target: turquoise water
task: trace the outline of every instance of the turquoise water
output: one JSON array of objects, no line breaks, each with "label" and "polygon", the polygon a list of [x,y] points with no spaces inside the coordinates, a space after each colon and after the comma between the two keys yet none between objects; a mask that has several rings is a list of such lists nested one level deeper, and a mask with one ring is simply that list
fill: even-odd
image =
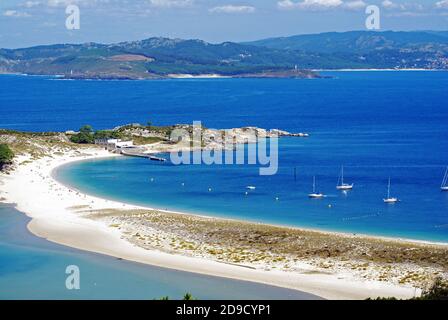
[{"label": "turquoise water", "polygon": [[[85,252],[54,244],[34,236],[27,231],[26,226],[29,220],[26,216],[15,210],[10,206],[0,205],[0,299],[138,299],[151,300],[164,296],[168,296],[174,299],[182,297],[185,292],[191,292],[196,297],[202,299],[306,299],[315,298],[314,296],[290,290],[253,283],[206,276],[138,264],[109,257]],[[77,265],[80,270],[80,290],[67,290],[65,286],[66,275],[65,270],[68,265]]]},{"label": "turquoise water", "polygon": [[[145,159],[125,158],[80,162],[62,167],[56,172],[56,177],[65,183],[90,194],[163,209],[176,210],[210,215],[301,227],[308,227],[329,230],[448,242],[448,193],[439,191],[440,178],[443,173],[443,167],[435,165],[387,165],[389,155],[386,151],[378,153],[367,141],[361,147],[371,161],[360,166],[344,156],[340,157],[337,149],[360,143],[353,141],[344,146],[337,144],[334,139],[314,138],[306,139],[285,138],[280,140],[280,166],[278,174],[273,176],[258,176],[258,166],[240,165],[185,165],[177,166],[166,163],[153,162]],[[355,189],[346,194],[335,189],[340,168],[333,163],[345,163],[346,182],[355,182]],[[387,176],[392,176],[392,193],[403,201],[395,205],[384,204],[382,199],[387,192]],[[327,195],[326,199],[318,200],[308,199],[307,194],[311,192],[313,175],[317,176],[319,189]],[[245,194],[249,185],[257,186],[255,190]],[[321,152],[321,148],[328,150],[326,155]],[[297,173],[294,179],[294,165]]]}]

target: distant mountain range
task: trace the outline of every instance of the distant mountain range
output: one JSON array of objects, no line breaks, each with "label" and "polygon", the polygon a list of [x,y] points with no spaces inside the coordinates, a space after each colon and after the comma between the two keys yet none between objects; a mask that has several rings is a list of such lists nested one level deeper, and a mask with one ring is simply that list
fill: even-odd
[{"label": "distant mountain range", "polygon": [[114,78],[137,79],[157,78],[189,74],[193,75],[214,74],[237,77],[315,77],[314,73],[304,70],[315,69],[349,69],[372,68],[379,69],[400,68],[448,69],[448,32],[425,31],[411,32],[378,32],[355,31],[340,33],[327,33],[266,39],[252,42],[240,43],[225,42],[220,44],[213,44],[198,40],[188,40],[161,38],[152,38],[140,41],[126,42],[108,45],[95,43],[77,44],[61,44],[18,49],[0,49],[0,73],[15,73],[61,75],[70,78]]},{"label": "distant mountain range", "polygon": [[303,67],[315,69],[368,68],[388,69],[393,68],[403,69],[408,68],[441,69],[448,69],[448,31],[429,31],[397,32],[389,31],[383,32],[353,31],[341,33],[335,32],[266,39],[247,43],[245,44],[281,50],[299,51],[314,57],[313,61]]}]

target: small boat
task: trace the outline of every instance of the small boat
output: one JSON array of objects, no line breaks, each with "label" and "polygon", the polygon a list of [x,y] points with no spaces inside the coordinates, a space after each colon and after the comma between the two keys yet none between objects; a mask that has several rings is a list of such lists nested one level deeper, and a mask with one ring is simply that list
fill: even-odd
[{"label": "small boat", "polygon": [[254,190],[257,188],[254,186],[247,186],[246,189],[250,190]]},{"label": "small boat", "polygon": [[337,190],[341,190],[345,191],[348,190],[352,190],[354,185],[355,184],[350,184],[344,183],[344,167],[342,166],[341,170],[341,174],[338,180],[338,182],[336,188]]},{"label": "small boat", "polygon": [[316,180],[314,175],[313,180],[313,192],[309,194],[308,195],[309,198],[318,199],[320,199],[324,197],[324,194],[320,193],[321,192],[316,192]]},{"label": "small boat", "polygon": [[387,198],[383,199],[384,203],[392,204],[396,203],[400,201],[398,198],[392,197],[390,195],[390,188],[391,184],[391,180],[389,177],[388,185],[388,189]]},{"label": "small boat", "polygon": [[441,190],[444,191],[448,191],[448,168],[447,166],[445,173],[441,186]]}]

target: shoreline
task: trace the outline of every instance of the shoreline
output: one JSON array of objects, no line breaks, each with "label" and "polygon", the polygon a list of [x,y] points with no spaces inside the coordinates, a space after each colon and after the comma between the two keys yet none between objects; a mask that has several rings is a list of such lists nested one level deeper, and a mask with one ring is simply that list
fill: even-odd
[{"label": "shoreline", "polygon": [[405,72],[410,72],[414,71],[423,72],[447,72],[448,70],[448,69],[434,69],[414,68],[410,68],[396,69],[392,68],[378,69],[374,68],[368,69],[362,69],[364,68],[358,69],[352,69],[348,68],[346,69],[313,69],[310,71],[317,72],[391,72],[389,71],[398,72],[402,71]]},{"label": "shoreline", "polygon": [[179,80],[212,80],[235,79],[315,79],[327,79],[332,77],[326,76],[320,76],[318,72],[448,72],[448,69],[435,69],[411,68],[395,69],[391,68],[381,69],[353,69],[304,69],[318,74],[314,77],[298,77],[296,78],[288,76],[264,76],[259,74],[241,75],[206,74],[175,74],[159,75],[155,77],[146,78],[132,77],[116,77],[112,76],[106,77],[67,77],[66,75],[54,74],[37,74],[15,73],[1,72],[0,76],[34,77],[42,77],[57,81],[156,81]]},{"label": "shoreline", "polygon": [[[113,256],[137,262],[173,269],[221,277],[262,283],[307,292],[328,299],[361,299],[380,296],[395,296],[401,298],[413,297],[418,290],[409,286],[402,286],[376,281],[354,279],[347,275],[306,272],[301,273],[276,270],[265,271],[201,258],[168,253],[156,250],[147,250],[126,240],[121,233],[102,222],[88,219],[75,213],[75,207],[87,207],[92,210],[118,209],[123,210],[138,210],[147,208],[91,196],[71,189],[54,179],[52,172],[59,167],[76,161],[91,160],[117,156],[100,149],[88,149],[85,154],[56,156],[52,160],[47,157],[21,165],[8,176],[4,176],[3,186],[5,191],[0,196],[10,203],[15,203],[18,210],[28,215],[32,220],[27,227],[32,233],[45,239],[75,248]],[[333,235],[351,237],[346,234],[332,233]],[[28,190],[27,194],[23,194],[25,185]],[[174,212],[188,216],[188,213]]]},{"label": "shoreline", "polygon": [[[362,239],[371,239],[383,241],[390,241],[403,243],[429,245],[432,246],[448,246],[448,242],[400,237],[387,236],[361,233],[357,232],[331,230],[282,224],[266,222],[259,222],[248,220],[244,220],[240,218],[235,218],[210,214],[205,213],[207,212],[193,212],[182,210],[177,210],[173,209],[169,210],[148,205],[141,205],[123,202],[123,201],[110,198],[102,197],[97,196],[78,189],[68,184],[61,181],[57,178],[57,170],[64,166],[88,160],[92,160],[94,161],[109,158],[108,156],[70,161],[57,166],[52,169],[50,175],[54,180],[68,189],[96,198],[109,201],[114,201],[136,207],[137,209],[152,210],[167,213],[191,216],[201,218],[209,218],[240,223],[247,223],[265,226],[283,228],[293,230],[309,232],[309,231],[329,235],[343,237],[354,237]],[[111,154],[110,158],[117,157]]]}]

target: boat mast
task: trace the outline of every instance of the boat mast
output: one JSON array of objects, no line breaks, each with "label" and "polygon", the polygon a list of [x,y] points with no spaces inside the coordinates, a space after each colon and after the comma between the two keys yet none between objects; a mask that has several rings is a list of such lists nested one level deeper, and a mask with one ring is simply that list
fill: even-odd
[{"label": "boat mast", "polygon": [[442,183],[441,188],[442,186],[442,188],[447,186],[448,178],[448,168],[447,166],[445,173]]},{"label": "boat mast", "polygon": [[387,199],[390,199],[390,186],[391,180],[389,176],[388,184],[388,188]]},{"label": "boat mast", "polygon": [[341,174],[341,184],[343,187],[344,183],[344,168],[342,165]]},{"label": "boat mast", "polygon": [[313,193],[315,193],[315,176],[313,176]]}]

